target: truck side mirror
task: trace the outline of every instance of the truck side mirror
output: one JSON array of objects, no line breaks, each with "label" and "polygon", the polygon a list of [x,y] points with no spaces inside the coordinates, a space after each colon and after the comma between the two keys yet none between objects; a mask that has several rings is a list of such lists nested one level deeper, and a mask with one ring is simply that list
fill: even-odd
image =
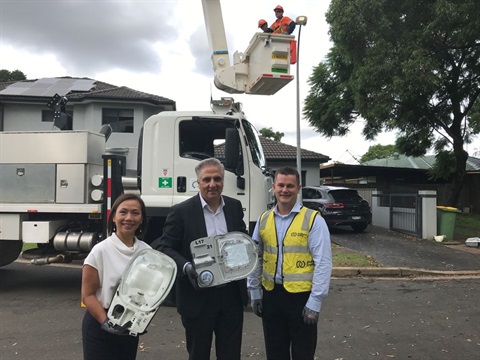
[{"label": "truck side mirror", "polygon": [[227,128],[225,134],[225,168],[228,170],[233,171],[236,175],[240,176],[244,174],[242,164],[240,164],[240,140],[238,130],[233,128]]}]

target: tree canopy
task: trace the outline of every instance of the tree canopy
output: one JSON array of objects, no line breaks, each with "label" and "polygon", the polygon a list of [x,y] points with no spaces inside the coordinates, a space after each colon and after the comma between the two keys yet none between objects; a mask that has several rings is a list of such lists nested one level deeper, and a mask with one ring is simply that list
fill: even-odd
[{"label": "tree canopy", "polygon": [[271,127],[269,128],[263,128],[259,130],[260,135],[266,138],[269,138],[274,140],[275,141],[280,142],[284,135],[284,133],[282,132],[274,132],[272,128]]},{"label": "tree canopy", "polygon": [[384,145],[378,144],[376,145],[370,146],[368,150],[365,154],[363,154],[360,160],[360,163],[364,163],[364,162],[376,159],[382,159],[387,158],[391,156],[395,153],[400,153],[395,145]]},{"label": "tree canopy", "polygon": [[450,152],[454,154],[453,188],[449,203],[456,206],[464,180],[466,162],[469,154],[463,148],[480,129],[480,7],[477,0],[332,0],[326,16],[333,45],[325,60],[315,67],[309,81],[311,88],[305,102],[304,115],[310,124],[326,136],[347,135],[350,125],[360,118],[365,121],[363,136],[371,141],[382,131],[398,131],[396,145],[399,151],[410,156],[424,155],[428,149],[435,149],[438,161],[449,157],[444,155]]},{"label": "tree canopy", "polygon": [[0,82],[15,81],[26,80],[26,76],[22,71],[18,70],[10,71],[5,69],[1,69],[3,70],[0,70]]}]

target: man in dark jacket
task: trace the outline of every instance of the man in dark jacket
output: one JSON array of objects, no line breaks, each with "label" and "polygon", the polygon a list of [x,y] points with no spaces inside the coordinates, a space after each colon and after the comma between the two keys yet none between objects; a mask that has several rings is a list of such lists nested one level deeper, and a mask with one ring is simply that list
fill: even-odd
[{"label": "man in dark jacket", "polygon": [[191,360],[209,360],[213,334],[215,334],[215,346],[217,359],[233,360],[240,359],[243,322],[243,310],[248,302],[248,298],[245,280],[236,281],[220,286],[199,289],[196,285],[196,274],[192,261],[190,243],[199,238],[218,235],[234,231],[245,232],[246,228],[243,218],[243,209],[240,201],[222,195],[224,176],[224,167],[216,158],[202,160],[195,168],[200,194],[172,207],[166,221],[163,234],[151,246],[173,258],[177,264],[179,277],[176,282],[176,292],[177,310],[180,315],[185,329],[187,348]]}]

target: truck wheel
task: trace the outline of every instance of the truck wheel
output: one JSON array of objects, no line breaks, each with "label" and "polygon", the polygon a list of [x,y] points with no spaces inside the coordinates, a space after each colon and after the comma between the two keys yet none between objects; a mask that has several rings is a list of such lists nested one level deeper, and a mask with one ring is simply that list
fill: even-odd
[{"label": "truck wheel", "polygon": [[19,240],[0,240],[0,266],[4,266],[9,264],[16,260],[20,254],[22,249],[23,243]]}]

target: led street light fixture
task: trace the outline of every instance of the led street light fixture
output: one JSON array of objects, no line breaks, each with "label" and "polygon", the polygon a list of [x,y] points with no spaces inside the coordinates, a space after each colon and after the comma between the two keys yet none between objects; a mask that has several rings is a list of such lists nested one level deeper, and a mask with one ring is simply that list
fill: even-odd
[{"label": "led street light fixture", "polygon": [[258,251],[255,242],[247,235],[241,232],[230,232],[226,234],[197,239],[191,243],[190,248],[193,257],[193,261],[198,277],[198,285],[202,288],[220,285],[236,280],[245,278],[253,272],[258,262]]},{"label": "led street light fixture", "polygon": [[118,327],[126,328],[132,336],[144,333],[146,328],[173,286],[177,270],[176,264],[173,259],[162,253],[156,250],[150,249],[145,249],[138,252],[132,259],[122,275],[120,282],[107,314],[110,325]]}]

